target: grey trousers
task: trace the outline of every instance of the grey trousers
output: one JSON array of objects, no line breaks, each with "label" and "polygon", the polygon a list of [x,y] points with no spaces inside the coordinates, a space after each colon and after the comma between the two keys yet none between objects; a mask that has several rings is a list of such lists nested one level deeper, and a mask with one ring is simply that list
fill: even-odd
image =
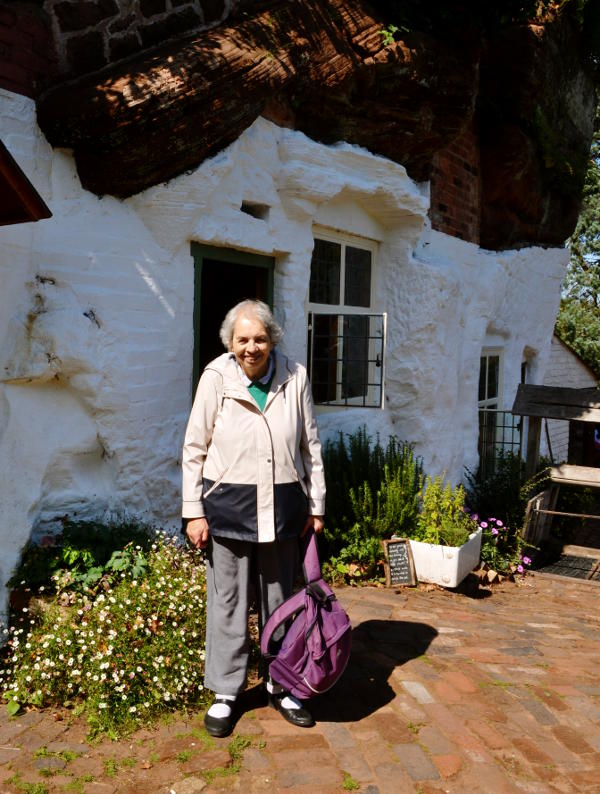
[{"label": "grey trousers", "polygon": [[298,570],[298,538],[268,543],[258,543],[211,536],[208,548],[206,572],[207,586],[207,609],[204,687],[220,694],[236,696],[245,689],[250,645],[249,638],[248,613],[253,597],[257,606],[261,630],[272,611],[292,594]]}]

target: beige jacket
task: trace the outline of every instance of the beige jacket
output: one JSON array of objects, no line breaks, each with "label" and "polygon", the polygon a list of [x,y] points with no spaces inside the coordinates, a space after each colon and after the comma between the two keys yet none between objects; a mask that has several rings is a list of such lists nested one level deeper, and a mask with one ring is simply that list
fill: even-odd
[{"label": "beige jacket", "polygon": [[183,518],[207,516],[212,535],[265,542],[296,536],[302,530],[307,514],[323,515],[325,508],[325,483],[320,444],[310,388],[304,367],[275,352],[275,372],[263,413],[240,378],[240,371],[233,354],[224,354],[208,364],[201,377],[186,431],[183,452]]}]

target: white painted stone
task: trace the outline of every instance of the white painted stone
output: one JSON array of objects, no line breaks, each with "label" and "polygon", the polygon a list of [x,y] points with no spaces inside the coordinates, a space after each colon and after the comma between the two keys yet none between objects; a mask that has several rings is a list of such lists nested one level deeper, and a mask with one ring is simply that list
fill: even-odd
[{"label": "white painted stone", "polygon": [[[124,201],[96,197],[81,188],[71,153],[51,149],[36,126],[33,101],[0,90],[0,134],[52,210],[51,220],[0,229],[0,465],[0,585],[6,581],[27,538],[58,515],[130,515],[171,528],[178,524],[181,444],[191,401],[194,263],[189,249],[192,241],[269,255],[275,257],[275,314],[285,327],[282,351],[303,363],[306,359],[306,322],[313,225],[361,236],[377,242],[375,308],[388,314],[384,409],[326,409],[318,416],[323,437],[366,424],[371,435],[392,433],[415,443],[429,473],[445,471],[453,481],[461,480],[464,465],[474,468],[477,461],[477,385],[481,348],[493,338],[504,346],[504,406],[511,407],[524,352],[532,362],[533,380],[542,382],[568,252],[535,248],[496,254],[431,230],[427,220],[430,187],[413,183],[403,167],[349,144],[326,146],[259,118],[235,143],[193,171]],[[263,220],[241,212],[242,201],[269,207]],[[6,592],[0,590],[0,614],[6,609]]]}]

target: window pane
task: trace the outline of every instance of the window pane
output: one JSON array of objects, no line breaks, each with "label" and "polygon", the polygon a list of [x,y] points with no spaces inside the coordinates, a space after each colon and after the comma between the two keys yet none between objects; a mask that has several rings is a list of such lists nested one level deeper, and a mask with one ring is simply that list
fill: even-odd
[{"label": "window pane", "polygon": [[345,256],[345,278],[344,301],[345,305],[369,307],[371,302],[370,290],[371,286],[371,252],[368,250],[347,246]]},{"label": "window pane", "polygon": [[381,407],[382,400],[385,316],[380,314],[356,315],[310,313],[308,328],[308,370],[315,403],[335,405],[356,405],[372,407]]},{"label": "window pane", "polygon": [[315,403],[325,403],[336,399],[337,364],[338,356],[338,315],[312,315],[311,331],[312,335],[312,365],[310,369],[310,379]]},{"label": "window pane", "polygon": [[368,363],[369,341],[369,316],[345,315],[343,325],[342,385],[342,398],[347,399],[366,396],[368,389]]},{"label": "window pane", "polygon": [[486,399],[486,391],[487,369],[486,371],[487,358],[482,356],[480,360],[479,386],[478,399],[480,402]]},{"label": "window pane", "polygon": [[309,295],[310,303],[331,304],[339,304],[340,298],[341,244],[315,238],[311,264]]},{"label": "window pane", "polygon": [[487,388],[486,399],[489,399],[498,397],[499,377],[499,372],[500,358],[497,356],[488,356]]}]

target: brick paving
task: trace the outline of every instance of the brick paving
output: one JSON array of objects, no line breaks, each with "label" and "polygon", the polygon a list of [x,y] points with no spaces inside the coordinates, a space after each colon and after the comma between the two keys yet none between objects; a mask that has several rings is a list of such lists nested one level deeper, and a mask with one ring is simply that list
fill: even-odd
[{"label": "brick paving", "polygon": [[421,585],[413,589],[343,588],[337,594],[351,616],[355,630],[352,661],[334,691],[311,704],[318,724],[312,729],[295,729],[262,704],[256,687],[244,694],[245,712],[236,726],[238,756],[232,756],[231,738],[215,741],[204,734],[201,714],[187,715],[167,724],[145,729],[120,742],[87,743],[85,722],[65,714],[31,712],[16,718],[0,717],[0,792],[77,792],[103,794],[240,791],[324,794],[352,789],[369,794],[419,793],[600,792],[600,639],[599,584],[533,573],[518,583],[507,583],[469,595]]}]

